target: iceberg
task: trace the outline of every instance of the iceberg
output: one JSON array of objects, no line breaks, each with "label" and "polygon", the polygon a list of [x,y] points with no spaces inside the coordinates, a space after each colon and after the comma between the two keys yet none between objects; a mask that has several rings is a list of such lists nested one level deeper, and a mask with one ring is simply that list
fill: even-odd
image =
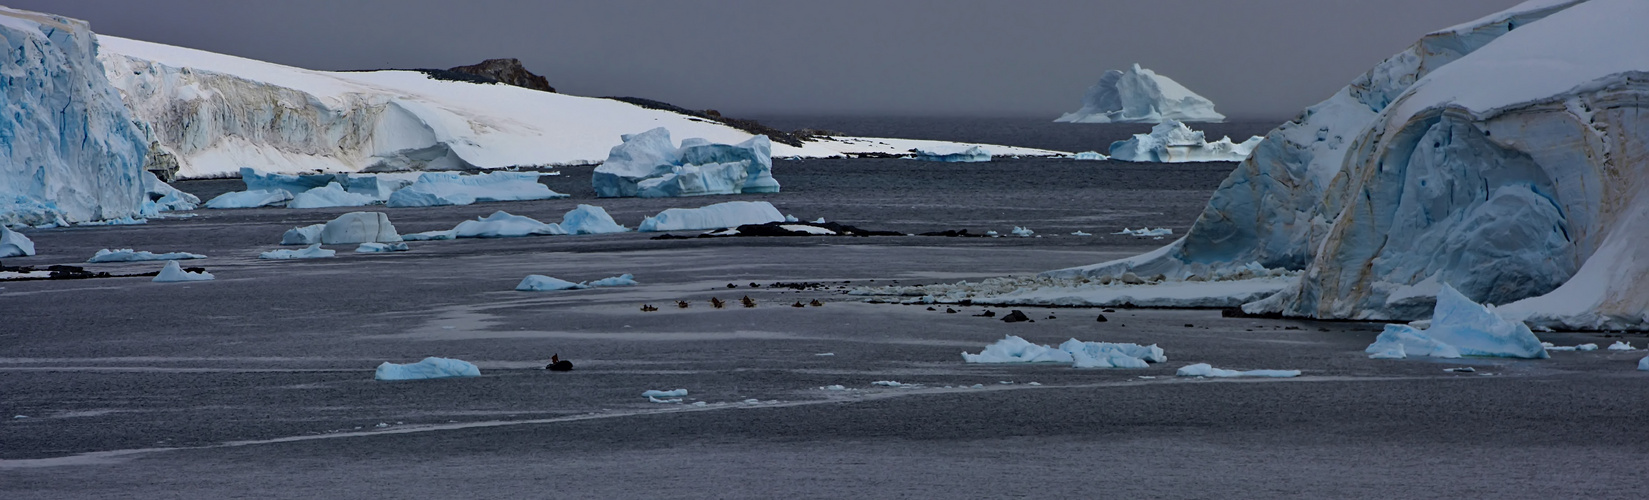
[{"label": "iceberg", "polygon": [[195,259],[205,259],[205,255],[183,252],[176,252],[157,254],[147,251],[135,251],[131,249],[119,249],[115,250],[101,249],[91,258],[86,261],[90,263],[129,262],[166,260],[173,261]]},{"label": "iceberg", "polygon": [[227,192],[206,202],[205,207],[214,209],[256,208],[270,206],[283,206],[294,197],[291,192],[284,190],[255,190],[247,191]]},{"label": "iceberg", "polygon": [[673,145],[668,128],[660,127],[637,134],[622,135],[622,143],[612,148],[607,158],[592,174],[592,184],[599,197],[670,197],[749,193],[771,193],[780,191],[779,183],[772,177],[771,144],[766,135],[758,135],[737,145],[717,144],[698,138],[684,140],[679,148]]},{"label": "iceberg", "polygon": [[1214,103],[1190,90],[1171,79],[1134,64],[1128,71],[1108,70],[1096,84],[1088,89],[1082,100],[1082,107],[1077,111],[1063,115],[1055,122],[1086,123],[1156,123],[1166,120],[1197,122],[1223,122],[1225,117],[1214,110]]},{"label": "iceberg", "polygon": [[564,198],[570,195],[555,192],[538,182],[539,174],[535,172],[496,172],[474,175],[462,175],[450,172],[429,172],[421,175],[411,185],[396,191],[389,195],[386,203],[387,207],[418,207],[467,205],[479,202],[520,201]]},{"label": "iceberg", "polygon": [[498,211],[488,216],[472,221],[464,221],[453,229],[455,238],[491,238],[545,235],[564,235],[569,234],[558,225],[553,223],[547,224],[528,217],[513,215],[503,211]]},{"label": "iceberg", "polygon": [[282,235],[281,245],[308,245],[321,243],[321,233],[327,225],[323,223],[289,229]]},{"label": "iceberg", "polygon": [[153,217],[164,211],[182,211],[193,210],[201,204],[201,200],[197,196],[180,190],[160,180],[154,173],[146,171],[142,174],[147,197],[141,212],[144,217]]},{"label": "iceberg", "polygon": [[978,146],[969,146],[964,148],[960,146],[942,147],[927,146],[914,149],[914,159],[923,161],[946,162],[990,162],[993,155],[985,148]]},{"label": "iceberg", "polygon": [[302,250],[289,250],[283,249],[264,252],[259,255],[259,259],[300,259],[323,258],[335,257],[336,251],[328,249],[323,249],[319,243],[315,243]]},{"label": "iceberg", "polygon": [[1204,377],[1219,378],[1242,377],[1260,377],[1289,378],[1301,375],[1300,370],[1256,370],[1240,371],[1215,368],[1205,362],[1186,366],[1177,370],[1176,376],[1187,377]]},{"label": "iceberg", "polygon": [[540,275],[528,275],[519,283],[515,289],[519,291],[555,291],[590,288],[588,284],[571,282],[548,276]]},{"label": "iceberg", "polygon": [[265,172],[249,167],[241,167],[239,171],[241,179],[245,186],[247,191],[286,191],[292,193],[302,193],[312,189],[320,188],[337,182],[339,176],[332,174],[288,174]]},{"label": "iceberg", "polygon": [[435,357],[427,357],[417,363],[399,364],[385,362],[378,366],[375,372],[374,380],[385,381],[414,380],[465,377],[476,377],[481,375],[477,366],[463,360]]},{"label": "iceberg", "polygon": [[1640,360],[1637,366],[1637,370],[1642,371],[1649,371],[1649,355],[1644,358],[1640,359]]},{"label": "iceberg", "polygon": [[152,281],[155,282],[181,282],[204,281],[214,280],[214,276],[210,273],[205,271],[191,272],[183,270],[177,261],[171,259],[156,276]]},{"label": "iceberg", "polygon": [[694,209],[686,209],[676,208],[668,209],[654,216],[645,218],[637,229],[642,232],[655,232],[731,228],[747,224],[761,224],[784,221],[785,217],[769,202],[734,201],[715,204]]},{"label": "iceberg", "polygon": [[584,204],[580,204],[573,210],[566,213],[560,224],[561,228],[571,234],[603,234],[627,232],[629,229],[619,224],[601,207]]},{"label": "iceberg", "polygon": [[1143,227],[1140,229],[1134,230],[1127,228],[1111,234],[1120,235],[1129,235],[1139,237],[1155,237],[1173,235],[1172,229],[1166,228],[1160,228],[1154,229],[1147,227]]},{"label": "iceberg", "polygon": [[429,231],[418,233],[414,233],[402,235],[403,240],[408,241],[425,241],[452,240],[457,238],[457,232],[454,230],[439,230],[435,231]]},{"label": "iceberg", "polygon": [[1541,359],[1550,358],[1545,347],[1525,324],[1501,317],[1492,306],[1478,305],[1445,283],[1438,294],[1434,313],[1429,327],[1423,330],[1407,325],[1390,324],[1365,351],[1384,359],[1401,358],[1409,355],[1448,358],[1467,356],[1484,356]]},{"label": "iceberg", "polygon": [[1193,130],[1180,121],[1168,120],[1154,126],[1150,134],[1136,134],[1130,139],[1113,143],[1110,149],[1110,159],[1121,161],[1169,163],[1223,161],[1243,161],[1263,141],[1263,137],[1255,136],[1239,144],[1233,143],[1228,136],[1212,143],[1207,142],[1203,132]]},{"label": "iceberg", "polygon": [[31,240],[22,234],[0,224],[0,258],[27,256],[31,256],[36,254],[35,245]]},{"label": "iceberg", "polygon": [[588,282],[587,284],[592,287],[607,287],[630,286],[636,286],[638,283],[631,274],[626,273],[619,276],[601,279]]},{"label": "iceberg", "polygon": [[394,243],[402,241],[395,227],[390,222],[386,214],[381,212],[353,212],[344,214],[325,224],[319,234],[320,243],[329,244],[348,244],[374,242],[381,243]]},{"label": "iceberg", "polygon": [[1101,161],[1109,159],[1109,157],[1094,151],[1078,152],[1073,158],[1080,161]]},{"label": "iceberg", "polygon": [[347,192],[342,185],[336,182],[332,182],[324,186],[304,191],[294,196],[292,200],[288,202],[287,207],[298,209],[309,208],[356,207],[369,205],[379,201],[373,196]]},{"label": "iceberg", "polygon": [[1075,339],[1068,340],[1057,348],[1031,343],[1018,336],[1008,335],[1003,339],[993,343],[977,354],[961,353],[966,363],[1071,363],[1074,368],[1146,368],[1148,363],[1166,362],[1167,358],[1163,350],[1155,345],[1145,346],[1130,344],[1079,341]]},{"label": "iceberg", "polygon": [[356,248],[355,252],[360,253],[383,253],[408,251],[410,247],[405,243],[385,243],[367,242],[361,244]]},{"label": "iceberg", "polygon": [[104,68],[97,59],[99,41],[86,22],[54,15],[0,7],[0,35],[8,48],[4,85],[0,89],[0,165],[0,225],[67,225],[73,223],[140,216],[143,203],[148,200],[143,177],[149,142],[104,75]]},{"label": "iceberg", "polygon": [[653,398],[674,398],[685,397],[690,393],[685,389],[677,389],[668,391],[660,390],[649,390],[642,393],[642,397]]}]

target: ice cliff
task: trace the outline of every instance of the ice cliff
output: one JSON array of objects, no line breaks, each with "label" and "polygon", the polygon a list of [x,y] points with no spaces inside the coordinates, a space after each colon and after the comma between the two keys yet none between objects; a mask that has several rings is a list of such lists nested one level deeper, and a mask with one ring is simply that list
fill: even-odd
[{"label": "ice cliff", "polygon": [[1504,314],[1537,324],[1583,328],[1649,328],[1648,242],[1643,225],[1649,218],[1649,62],[1649,33],[1635,25],[1649,16],[1649,3],[1627,0],[1537,1],[1430,35],[1383,62],[1329,99],[1275,129],[1219,188],[1187,237],[1148,255],[1049,274],[1099,276],[1130,272],[1184,279],[1251,264],[1304,271],[1300,284],[1244,309],[1320,318],[1413,319],[1429,314],[1441,285],[1449,285],[1476,302],[1506,304]]},{"label": "ice cliff", "polygon": [[142,172],[148,150],[142,134],[103,74],[104,69],[97,59],[98,41],[86,22],[52,15],[0,7],[0,37],[5,39],[7,53],[0,65],[0,155],[0,225],[31,225],[58,224],[139,216],[143,202],[148,200]]},{"label": "ice cliff", "polygon": [[1191,122],[1222,122],[1226,117],[1215,111],[1213,102],[1193,92],[1171,79],[1134,64],[1128,71],[1110,70],[1085,93],[1080,110],[1062,115],[1056,122],[1090,123],[1156,123],[1166,120],[1175,120]]},{"label": "ice cliff", "polygon": [[[146,136],[177,161],[181,177],[228,176],[244,167],[279,173],[462,169],[555,164],[584,164],[599,162],[622,135],[650,125],[717,143],[736,144],[752,138],[751,134],[720,124],[607,99],[585,98],[519,87],[433,79],[419,71],[324,72],[296,68],[220,54],[101,35],[103,69],[135,116],[147,125]],[[774,151],[782,156],[836,157],[840,153],[808,142],[801,147],[774,145]]]},{"label": "ice cliff", "polygon": [[612,148],[605,162],[593,171],[592,184],[597,195],[603,197],[634,197],[653,198],[748,193],[771,193],[779,191],[780,185],[772,176],[771,143],[766,136],[758,135],[737,145],[715,144],[703,138],[684,139],[679,149],[673,144],[669,129],[659,127],[637,134],[626,134],[621,137],[622,143]]},{"label": "ice cliff", "polygon": [[1110,148],[1110,159],[1122,161],[1170,163],[1220,161],[1243,161],[1264,138],[1255,136],[1241,143],[1233,143],[1228,136],[1212,143],[1207,142],[1203,132],[1193,130],[1179,121],[1168,120],[1154,126],[1150,134],[1136,134],[1130,139],[1113,143]]}]

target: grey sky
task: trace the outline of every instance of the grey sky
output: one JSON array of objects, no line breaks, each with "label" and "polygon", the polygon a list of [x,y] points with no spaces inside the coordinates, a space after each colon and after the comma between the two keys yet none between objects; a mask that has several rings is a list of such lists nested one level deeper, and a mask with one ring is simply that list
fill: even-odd
[{"label": "grey sky", "polygon": [[651,1],[391,0],[285,0],[270,2],[207,0],[9,0],[9,6],[87,19],[98,32],[319,69],[456,66],[494,57],[517,57],[563,92],[581,95],[626,95],[653,98],[692,108],[716,108],[730,115],[776,114],[1046,116],[1077,109],[1082,92],[1106,70],[1138,63],[1173,78],[1214,101],[1220,111],[1234,118],[1282,118],[1326,97],[1372,65],[1426,33],[1510,7],[1521,0],[1253,0],[1244,2],[1179,0],[802,0]]}]

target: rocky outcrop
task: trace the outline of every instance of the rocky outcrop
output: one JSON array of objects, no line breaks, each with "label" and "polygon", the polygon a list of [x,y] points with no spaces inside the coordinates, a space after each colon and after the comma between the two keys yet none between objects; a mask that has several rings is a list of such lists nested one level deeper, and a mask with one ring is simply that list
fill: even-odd
[{"label": "rocky outcrop", "polygon": [[548,82],[546,78],[528,71],[517,58],[506,58],[504,59],[489,59],[475,65],[461,66],[451,68],[447,71],[485,77],[504,84],[553,93],[557,91]]}]

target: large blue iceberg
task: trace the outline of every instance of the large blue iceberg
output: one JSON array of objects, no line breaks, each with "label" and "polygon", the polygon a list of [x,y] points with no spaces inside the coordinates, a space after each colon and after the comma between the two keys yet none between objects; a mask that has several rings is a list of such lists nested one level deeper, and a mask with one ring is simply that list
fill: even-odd
[{"label": "large blue iceberg", "polygon": [[592,179],[594,189],[599,197],[636,197],[653,198],[748,193],[773,193],[780,191],[780,184],[772,177],[771,144],[766,135],[758,135],[737,145],[717,144],[698,138],[685,139],[679,148],[673,144],[668,129],[660,127],[642,133],[622,135],[624,143],[612,148],[606,161],[595,169]]}]

